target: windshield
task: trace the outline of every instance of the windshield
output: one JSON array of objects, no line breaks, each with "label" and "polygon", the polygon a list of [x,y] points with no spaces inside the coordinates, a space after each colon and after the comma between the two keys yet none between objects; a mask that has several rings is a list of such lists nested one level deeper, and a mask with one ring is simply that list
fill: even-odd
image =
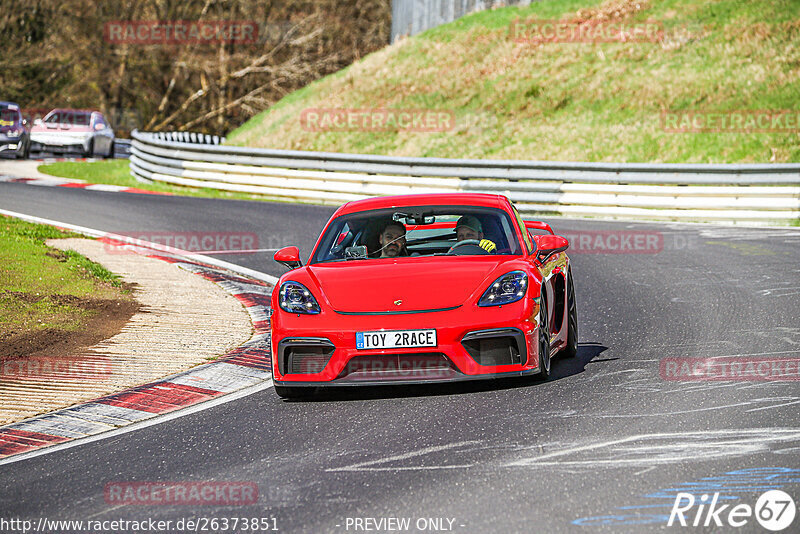
[{"label": "windshield", "polygon": [[17,108],[2,107],[0,110],[0,126],[12,126],[17,123],[21,121],[20,114]]},{"label": "windshield", "polygon": [[505,210],[467,206],[417,206],[368,211],[339,217],[330,223],[309,263],[317,263],[399,257],[416,257],[470,255],[521,255],[521,248],[511,219]]},{"label": "windshield", "polygon": [[45,123],[50,124],[61,124],[77,126],[89,126],[91,113],[86,112],[67,110],[58,110],[50,113],[44,120]]}]

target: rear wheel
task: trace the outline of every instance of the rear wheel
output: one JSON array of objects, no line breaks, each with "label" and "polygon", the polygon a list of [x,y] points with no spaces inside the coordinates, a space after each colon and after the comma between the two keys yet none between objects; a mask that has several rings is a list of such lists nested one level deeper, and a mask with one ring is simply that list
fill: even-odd
[{"label": "rear wheel", "polygon": [[547,306],[543,297],[540,297],[539,324],[538,330],[539,334],[538,341],[539,365],[540,373],[536,376],[543,380],[547,379],[550,375],[551,368],[550,347],[550,340],[549,325],[547,319]]},{"label": "rear wheel", "polygon": [[577,356],[578,342],[578,332],[577,309],[572,273],[570,272],[568,278],[566,293],[566,298],[568,310],[568,333],[566,346],[560,351],[559,356],[567,358],[571,358]]}]

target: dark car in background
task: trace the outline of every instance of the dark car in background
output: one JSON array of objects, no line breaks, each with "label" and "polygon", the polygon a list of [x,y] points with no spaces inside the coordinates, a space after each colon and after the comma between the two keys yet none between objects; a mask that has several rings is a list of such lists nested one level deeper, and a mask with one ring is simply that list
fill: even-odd
[{"label": "dark car in background", "polygon": [[100,111],[69,109],[54,109],[41,120],[36,120],[31,131],[31,149],[37,151],[46,151],[58,154],[77,154],[87,157],[101,156],[106,157],[113,157],[115,135],[109,123]]},{"label": "dark car in background", "polygon": [[9,102],[4,102],[0,101],[0,155],[4,156],[11,155],[17,158],[27,158],[29,153],[30,145],[30,136],[27,127],[27,122],[23,117],[19,105]]}]

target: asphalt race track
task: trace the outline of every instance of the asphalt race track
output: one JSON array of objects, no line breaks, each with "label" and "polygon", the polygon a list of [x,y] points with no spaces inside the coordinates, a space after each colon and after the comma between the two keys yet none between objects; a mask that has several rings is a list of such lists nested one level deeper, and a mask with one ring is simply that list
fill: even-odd
[{"label": "asphalt race track", "polygon": [[[800,229],[749,229],[702,225],[642,224],[552,219],[555,232],[604,239],[630,232],[659,236],[657,247],[631,253],[572,252],[580,322],[580,349],[576,359],[554,362],[553,378],[545,382],[494,381],[469,385],[364,390],[320,398],[312,402],[283,402],[271,390],[123,435],[0,466],[0,517],[84,520],[270,517],[281,532],[356,532],[354,518],[410,518],[410,532],[415,532],[420,519],[446,518],[435,532],[571,532],[720,531],[724,529],[665,527],[677,491],[711,495],[720,491],[725,503],[754,505],[765,489],[781,489],[800,501],[800,470],[800,444],[800,390],[795,362],[793,380],[678,381],[669,372],[671,359],[731,356],[741,362],[770,360],[779,364],[800,359]],[[298,243],[305,256],[333,209],[313,206],[100,192],[0,183],[0,208],[109,231],[255,232],[263,249]],[[110,506],[103,500],[106,483],[123,481],[249,481],[259,485],[259,503],[248,506]],[[227,255],[223,259],[278,276],[284,271],[266,253]],[[735,532],[765,532],[753,517]],[[693,522],[697,506],[685,517]]]}]

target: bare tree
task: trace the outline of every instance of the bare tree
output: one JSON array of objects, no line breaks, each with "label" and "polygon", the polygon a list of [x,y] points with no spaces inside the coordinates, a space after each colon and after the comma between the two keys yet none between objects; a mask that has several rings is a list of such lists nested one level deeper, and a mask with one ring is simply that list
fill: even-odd
[{"label": "bare tree", "polygon": [[[344,67],[360,57],[385,45],[390,37],[390,0],[125,0],[95,3],[82,0],[28,0],[24,3],[0,0],[0,36],[21,44],[16,53],[0,57],[0,80],[8,98],[28,107],[52,107],[61,106],[101,108],[122,131],[134,126],[160,130],[193,130],[222,135],[268,107],[288,93]],[[256,42],[212,41],[199,43],[155,44],[118,42],[108,38],[107,25],[119,21],[196,21],[201,22],[248,21],[258,27]]]}]

